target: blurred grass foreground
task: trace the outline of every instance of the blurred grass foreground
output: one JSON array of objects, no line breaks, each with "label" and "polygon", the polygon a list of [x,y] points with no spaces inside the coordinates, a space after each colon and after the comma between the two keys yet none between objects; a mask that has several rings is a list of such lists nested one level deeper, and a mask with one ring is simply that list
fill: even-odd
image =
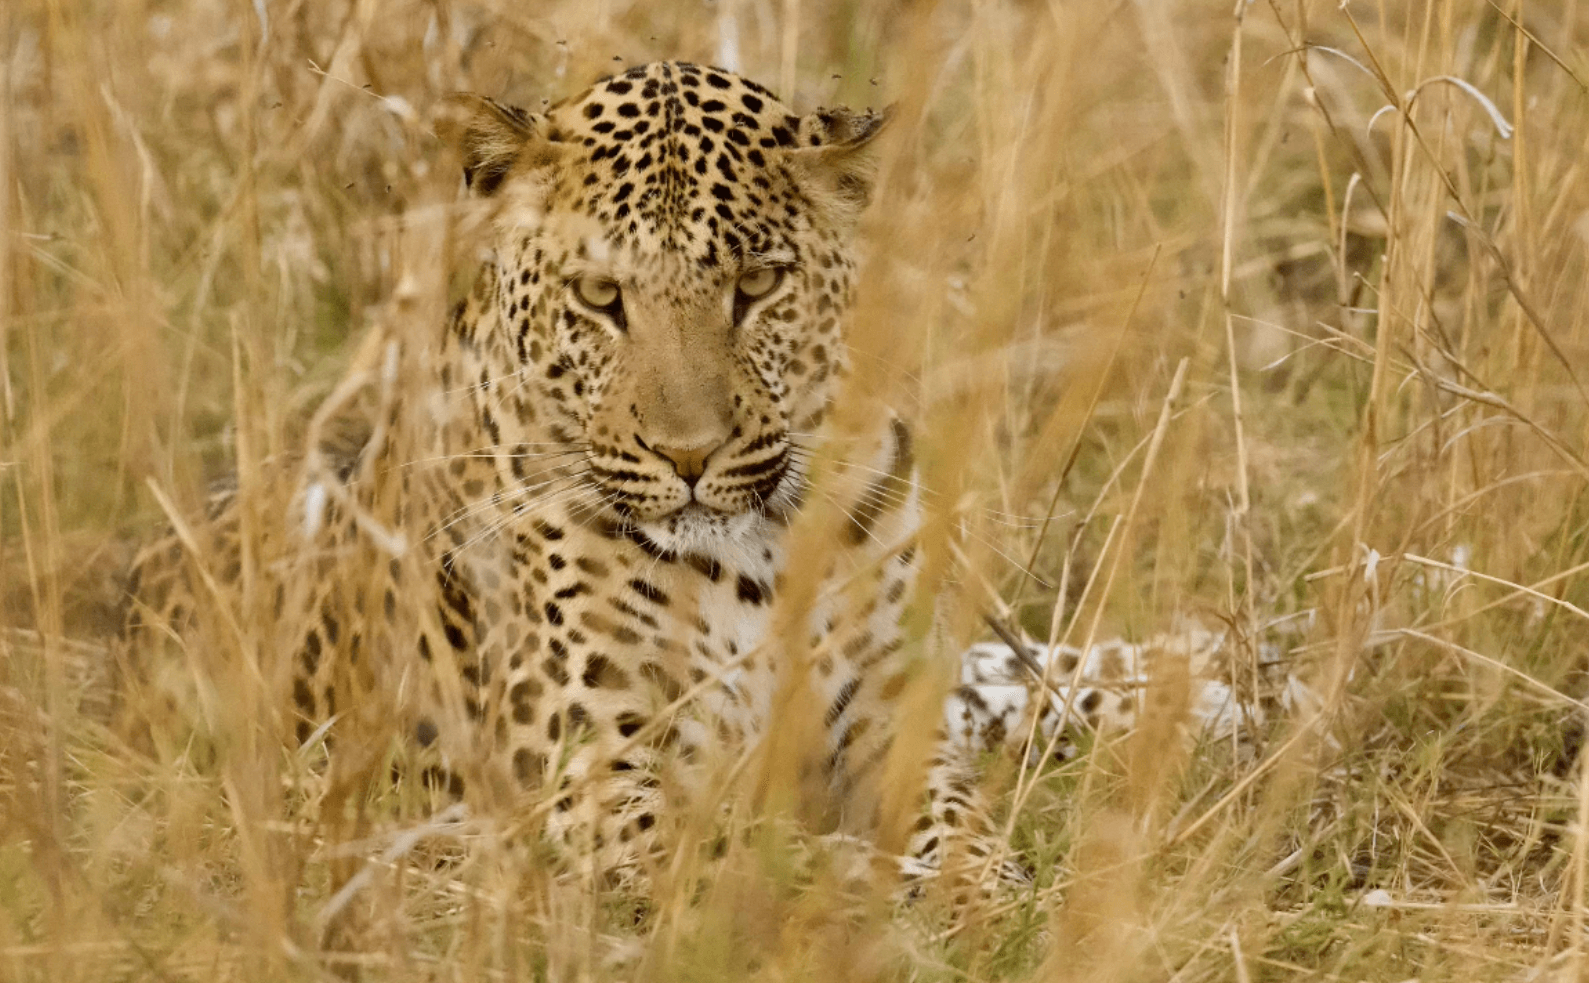
[{"label": "blurred grass foreground", "polygon": [[[543,980],[1587,980],[1589,761],[1583,754],[1589,647],[1589,5],[1578,0],[992,0],[921,2],[502,0],[4,0],[0,19],[0,980]],[[1146,637],[1192,619],[1231,631],[1230,683],[1241,692],[1264,645],[1320,694],[1320,706],[1255,733],[1250,751],[1206,744],[1178,755],[1151,722],[1062,763],[987,762],[999,823],[1034,882],[946,920],[931,898],[911,906],[802,875],[748,846],[704,889],[656,898],[642,935],[620,900],[556,879],[479,828],[313,804],[325,777],[310,757],[285,751],[252,716],[283,701],[253,675],[133,741],[102,710],[114,697],[113,641],[129,555],[175,517],[200,514],[209,482],[291,454],[370,323],[397,312],[406,282],[467,274],[419,234],[458,198],[457,169],[431,128],[441,98],[468,89],[536,109],[612,72],[662,57],[723,64],[770,86],[794,107],[893,105],[851,344],[917,426],[928,506],[927,563],[964,598],[946,630],[975,641],[979,605],[1044,638]],[[270,626],[237,605],[238,650],[266,653]],[[325,925],[351,904],[360,913],[328,945]]]}]

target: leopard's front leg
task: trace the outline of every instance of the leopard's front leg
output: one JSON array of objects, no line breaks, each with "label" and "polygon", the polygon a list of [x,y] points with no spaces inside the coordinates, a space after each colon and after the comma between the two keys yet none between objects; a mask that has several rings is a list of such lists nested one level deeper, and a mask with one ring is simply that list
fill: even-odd
[{"label": "leopard's front leg", "polygon": [[[878,810],[867,833],[901,851],[896,862],[914,891],[920,881],[945,876],[956,883],[990,887],[1007,878],[1014,868],[1003,861],[969,749],[954,741],[938,716],[911,729],[922,686],[933,685],[910,662],[912,654],[902,648],[895,620],[885,629],[880,620],[858,630],[840,626],[819,650],[817,680],[822,692],[830,774],[837,800],[849,804],[851,818],[856,805],[870,803]],[[886,814],[899,815],[898,807],[882,809],[896,794],[892,787],[906,775],[915,775],[916,808],[902,842],[888,834]],[[836,660],[840,667],[823,674],[824,660]],[[906,577],[909,556],[903,559],[895,573]],[[871,639],[873,648],[859,643]]]}]

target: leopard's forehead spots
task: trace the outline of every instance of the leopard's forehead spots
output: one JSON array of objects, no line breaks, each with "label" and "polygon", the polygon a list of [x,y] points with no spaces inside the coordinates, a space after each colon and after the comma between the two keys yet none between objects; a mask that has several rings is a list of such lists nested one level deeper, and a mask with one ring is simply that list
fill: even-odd
[{"label": "leopard's forehead spots", "polygon": [[[800,144],[800,119],[764,87],[723,70],[679,62],[645,64],[599,84],[550,110],[551,138],[581,147],[553,199],[571,200],[571,207],[598,220],[613,245],[643,243],[648,247],[671,250],[703,266],[728,265],[743,257],[788,248],[790,236],[810,226],[799,191],[780,162],[779,152]],[[821,137],[804,137],[806,145],[819,142]]]}]

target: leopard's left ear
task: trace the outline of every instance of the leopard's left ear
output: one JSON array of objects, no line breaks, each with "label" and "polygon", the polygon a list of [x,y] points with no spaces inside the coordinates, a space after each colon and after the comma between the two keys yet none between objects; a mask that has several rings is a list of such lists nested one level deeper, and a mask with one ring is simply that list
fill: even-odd
[{"label": "leopard's left ear", "polygon": [[786,152],[786,159],[826,196],[857,213],[869,202],[876,176],[876,159],[871,145],[892,117],[892,107],[876,112],[855,113],[844,107],[831,109],[820,109],[800,119],[796,135],[796,146]]}]

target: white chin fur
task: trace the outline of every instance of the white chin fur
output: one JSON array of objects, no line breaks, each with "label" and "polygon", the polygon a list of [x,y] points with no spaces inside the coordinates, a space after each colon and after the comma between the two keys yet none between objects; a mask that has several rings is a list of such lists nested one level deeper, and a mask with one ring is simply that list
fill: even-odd
[{"label": "white chin fur", "polygon": [[767,517],[755,512],[748,512],[730,516],[712,512],[701,506],[693,504],[661,519],[638,523],[639,530],[655,545],[670,552],[695,555],[714,560],[731,569],[741,569],[759,560],[766,538]]}]

